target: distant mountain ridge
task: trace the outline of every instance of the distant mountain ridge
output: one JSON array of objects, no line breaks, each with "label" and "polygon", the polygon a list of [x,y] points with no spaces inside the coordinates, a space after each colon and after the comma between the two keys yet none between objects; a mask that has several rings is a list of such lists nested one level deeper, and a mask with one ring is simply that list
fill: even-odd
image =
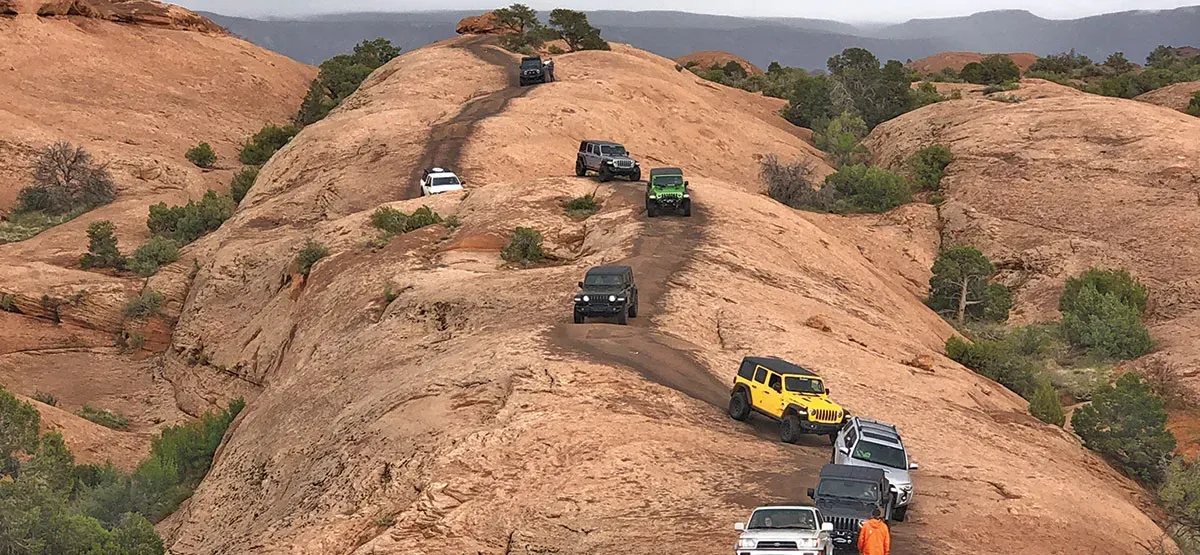
[{"label": "distant mountain ridge", "polygon": [[[882,59],[910,60],[948,51],[983,52],[1031,52],[1043,55],[1072,49],[1099,60],[1116,51],[1123,51],[1130,60],[1141,61],[1157,44],[1181,46],[1200,44],[1200,5],[1169,10],[1120,12],[1070,20],[1050,20],[1022,10],[987,11],[963,17],[912,20],[894,25],[862,27],[836,21],[796,18],[748,18],[665,11],[588,11],[589,19],[609,40],[626,43],[672,58],[703,50],[728,51],[764,68],[772,61],[808,69],[823,69],[828,58],[846,48],[857,46],[866,47]],[[351,13],[313,16],[301,19],[254,20],[209,13],[203,14],[238,35],[303,62],[315,64],[348,50],[361,39],[383,37],[407,50],[455,36],[454,27],[460,19],[479,14],[478,10],[407,13]]]}]

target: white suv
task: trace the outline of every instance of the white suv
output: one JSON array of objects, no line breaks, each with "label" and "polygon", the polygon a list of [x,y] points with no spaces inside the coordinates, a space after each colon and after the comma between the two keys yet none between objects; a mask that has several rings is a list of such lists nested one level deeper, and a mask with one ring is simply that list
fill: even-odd
[{"label": "white suv", "polygon": [[907,510],[913,498],[913,484],[910,472],[918,469],[918,464],[911,460],[894,425],[862,417],[851,417],[835,438],[831,462],[837,464],[878,468],[884,470],[891,485],[894,502],[892,512],[892,518],[897,521],[905,520]]},{"label": "white suv", "polygon": [[819,510],[810,506],[781,506],[761,506],[753,511],[748,522],[735,524],[734,528],[741,533],[735,548],[735,555],[831,555],[835,552],[830,536],[834,526],[830,523],[825,523]]},{"label": "white suv", "polygon": [[428,196],[441,193],[462,190],[465,182],[460,180],[456,174],[442,168],[435,167],[424,170],[420,184],[422,196]]}]

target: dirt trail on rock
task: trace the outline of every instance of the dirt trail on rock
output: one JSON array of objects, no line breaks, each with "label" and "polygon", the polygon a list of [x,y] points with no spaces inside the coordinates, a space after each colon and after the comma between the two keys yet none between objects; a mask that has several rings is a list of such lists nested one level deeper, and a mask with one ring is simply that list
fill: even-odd
[{"label": "dirt trail on rock", "polygon": [[508,78],[508,87],[468,101],[454,118],[435,124],[430,130],[425,148],[411,174],[405,198],[421,197],[420,180],[424,168],[442,167],[458,173],[463,148],[472,135],[478,123],[503,111],[512,100],[528,93],[531,87],[521,87],[514,58],[504,52],[488,47],[496,44],[496,40],[489,36],[470,37],[452,46],[464,49],[479,59],[494,66],[504,69]]}]

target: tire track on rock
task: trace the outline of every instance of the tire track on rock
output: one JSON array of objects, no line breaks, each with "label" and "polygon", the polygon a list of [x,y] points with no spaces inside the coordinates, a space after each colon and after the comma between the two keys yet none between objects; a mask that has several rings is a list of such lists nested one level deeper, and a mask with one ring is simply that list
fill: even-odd
[{"label": "tire track on rock", "polygon": [[457,172],[461,171],[462,150],[474,132],[475,128],[479,123],[504,111],[512,100],[526,95],[533,87],[519,87],[518,62],[515,56],[493,47],[498,43],[493,37],[477,36],[460,40],[452,47],[464,49],[489,65],[503,69],[507,77],[508,87],[467,101],[453,118],[434,124],[430,129],[424,149],[411,173],[404,198],[415,198],[421,196],[419,183],[424,168],[441,167]]}]

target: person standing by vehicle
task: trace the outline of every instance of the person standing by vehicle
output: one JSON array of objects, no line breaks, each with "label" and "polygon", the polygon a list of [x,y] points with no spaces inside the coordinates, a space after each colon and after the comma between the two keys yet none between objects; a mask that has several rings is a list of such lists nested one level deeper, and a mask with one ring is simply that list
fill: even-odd
[{"label": "person standing by vehicle", "polygon": [[888,526],[882,519],[882,511],[877,506],[872,513],[872,518],[862,525],[857,543],[858,549],[861,555],[890,555],[890,532]]}]

